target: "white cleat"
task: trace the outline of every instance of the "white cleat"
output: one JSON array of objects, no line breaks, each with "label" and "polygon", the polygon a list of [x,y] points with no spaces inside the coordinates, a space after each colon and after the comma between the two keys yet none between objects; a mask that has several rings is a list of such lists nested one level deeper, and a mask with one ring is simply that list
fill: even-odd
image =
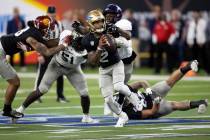
[{"label": "white cleat", "polygon": [[199,105],[198,109],[198,113],[201,114],[205,113],[207,110],[208,103],[208,99],[205,99],[205,103],[200,105]]},{"label": "white cleat", "polygon": [[104,103],[104,115],[107,116],[112,114],[112,112],[107,103]]},{"label": "white cleat", "polygon": [[129,120],[127,114],[125,112],[121,112],[119,116],[119,118],[115,126],[116,127],[124,127],[124,126],[128,121]]},{"label": "white cleat", "polygon": [[95,119],[94,120],[91,116],[87,115],[83,115],[83,117],[81,121],[81,122],[86,123],[99,123],[99,120]]},{"label": "white cleat", "polygon": [[192,60],[194,61],[190,62],[190,66],[192,71],[197,72],[198,70],[198,61],[196,60]]}]

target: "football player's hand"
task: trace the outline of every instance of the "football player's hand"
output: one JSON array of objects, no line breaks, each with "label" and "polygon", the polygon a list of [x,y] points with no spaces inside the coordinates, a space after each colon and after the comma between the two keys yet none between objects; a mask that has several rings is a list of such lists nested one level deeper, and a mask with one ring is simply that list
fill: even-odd
[{"label": "football player's hand", "polygon": [[71,45],[73,38],[72,36],[69,35],[65,36],[62,40],[62,42],[60,43],[66,47],[69,47],[67,46]]},{"label": "football player's hand", "polygon": [[149,95],[153,94],[153,92],[151,88],[146,88],[145,92],[148,96]]},{"label": "football player's hand", "polygon": [[153,101],[154,104],[159,104],[161,102],[162,98],[159,96],[158,96],[154,98]]},{"label": "football player's hand", "polygon": [[115,34],[118,33],[118,27],[114,24],[112,24],[108,26],[107,31],[107,32],[111,34]]},{"label": "football player's hand", "polygon": [[30,47],[21,42],[17,42],[17,48],[22,49],[24,51],[30,51],[31,50]]},{"label": "football player's hand", "polygon": [[107,36],[102,35],[99,41],[98,49],[101,50],[99,49],[103,49],[107,46],[109,46],[109,43],[106,37]]}]

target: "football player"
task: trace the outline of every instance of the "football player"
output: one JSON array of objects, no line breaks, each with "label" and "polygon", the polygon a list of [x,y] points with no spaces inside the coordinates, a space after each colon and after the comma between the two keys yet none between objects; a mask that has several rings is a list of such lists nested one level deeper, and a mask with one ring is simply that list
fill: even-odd
[{"label": "football player", "polygon": [[[63,25],[62,25],[61,21],[57,20],[56,17],[56,7],[54,6],[49,6],[47,9],[47,15],[51,18],[52,22],[52,24],[46,36],[44,36],[44,39],[48,41],[56,41],[57,45],[59,42],[59,38],[61,33],[64,29]],[[49,57],[45,57],[41,55],[38,55],[38,69],[35,82],[35,86],[34,89],[38,89],[37,88],[39,85],[47,68],[47,67],[53,56]],[[69,101],[64,97],[63,91],[64,81],[63,76],[59,76],[61,77],[58,77],[56,85],[57,101],[58,102],[65,103]],[[41,103],[43,101],[40,99],[36,100]]]},{"label": "football player", "polygon": [[14,115],[12,110],[12,106],[11,105],[15,97],[17,91],[19,87],[20,83],[19,77],[18,77],[16,72],[12,67],[7,61],[6,59],[6,55],[12,55],[22,51],[30,51],[34,50],[45,56],[49,56],[54,54],[59,51],[65,48],[65,44],[61,44],[57,47],[47,48],[46,44],[48,43],[44,40],[43,41],[43,36],[45,36],[51,24],[51,19],[47,16],[40,16],[35,19],[34,24],[30,23],[30,26],[19,31],[13,34],[5,35],[1,37],[0,50],[0,73],[1,75],[8,83],[9,84],[6,90],[4,105],[2,115],[16,118],[17,116]]},{"label": "football player", "polygon": [[[138,96],[141,101],[144,102],[144,107],[142,111],[138,111],[132,106],[126,98],[124,104],[121,99],[118,99],[119,103],[123,103],[123,111],[127,113],[130,120],[131,119],[136,119],[134,120],[145,119],[158,118],[169,114],[176,110],[183,111],[189,110],[191,109],[198,108],[198,113],[203,113],[205,112],[208,105],[208,101],[207,99],[203,100],[191,101],[184,101],[180,102],[174,101],[168,101],[164,99],[173,86],[189,71],[191,70],[195,72],[197,72],[198,68],[198,64],[197,60],[194,60],[184,67],[181,68],[173,72],[169,78],[167,80],[159,82],[149,88],[149,86],[147,82],[141,81],[133,83],[130,84],[129,87],[133,92],[137,93]],[[145,93],[137,91],[141,88],[147,89]]]},{"label": "football player", "polygon": [[[108,4],[104,10],[103,11],[106,21],[106,23],[108,26],[107,32],[110,32],[116,36],[116,39],[122,41],[126,38],[128,42],[128,45],[124,45],[120,47],[118,47],[118,51],[119,55],[122,60],[124,64],[124,68],[125,78],[124,82],[127,83],[130,79],[133,69],[133,61],[134,61],[136,57],[136,53],[133,51],[132,47],[132,43],[130,39],[131,37],[131,33],[132,27],[131,22],[126,19],[122,19],[122,10],[118,5],[114,4]],[[104,115],[108,115],[111,114],[111,111],[106,103],[104,105]]]},{"label": "football player", "polygon": [[60,44],[67,43],[68,45],[69,46],[64,49],[66,50],[61,51],[55,55],[53,57],[49,64],[41,82],[38,88],[29,95],[23,103],[16,111],[17,114],[23,115],[24,110],[38,98],[48,92],[54,81],[60,76],[65,75],[69,81],[78,92],[80,94],[81,100],[81,104],[84,115],[82,119],[82,122],[90,123],[94,122],[94,119],[93,119],[89,116],[90,100],[88,93],[88,89],[86,81],[80,65],[86,61],[87,55],[87,51],[81,47],[80,43],[81,39],[80,37],[76,37],[77,34],[73,33],[69,30],[65,30],[61,33],[60,38]]},{"label": "football player", "polygon": [[123,63],[120,58],[118,52],[116,48],[117,45],[113,42],[117,41],[112,36],[105,33],[103,32],[106,30],[105,23],[105,18],[101,11],[99,10],[91,10],[87,15],[87,21],[90,27],[91,31],[91,32],[85,35],[82,39],[82,45],[88,52],[88,61],[91,63],[95,64],[99,64],[99,75],[100,75],[99,79],[99,83],[100,89],[105,101],[113,112],[117,114],[119,117],[117,124],[114,126],[119,127],[123,127],[124,125],[128,120],[127,114],[123,112],[120,108],[118,103],[113,100],[113,91],[119,91],[124,94],[135,107],[139,112],[142,108],[142,106],[137,97],[136,94],[132,93],[129,89],[124,83],[124,67]]}]

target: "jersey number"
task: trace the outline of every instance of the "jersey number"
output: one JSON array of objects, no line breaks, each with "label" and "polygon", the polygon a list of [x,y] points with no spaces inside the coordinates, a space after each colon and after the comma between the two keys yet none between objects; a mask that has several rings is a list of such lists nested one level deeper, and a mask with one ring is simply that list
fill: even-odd
[{"label": "jersey number", "polygon": [[100,62],[103,63],[108,62],[107,56],[108,58],[108,52],[107,51],[103,51],[101,55]]},{"label": "jersey number", "polygon": [[[74,57],[69,54],[65,53],[65,51],[63,51],[62,54],[62,58],[65,62],[70,62],[68,63],[73,64],[74,58]],[[70,60],[71,61],[69,61],[69,60]]]},{"label": "jersey number", "polygon": [[23,33],[29,29],[29,27],[25,28],[15,33],[15,36],[19,36]]}]

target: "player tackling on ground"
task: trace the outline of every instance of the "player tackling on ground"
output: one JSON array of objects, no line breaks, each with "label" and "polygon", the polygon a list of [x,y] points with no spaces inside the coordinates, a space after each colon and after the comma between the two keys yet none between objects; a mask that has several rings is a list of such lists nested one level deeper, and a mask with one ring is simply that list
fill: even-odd
[{"label": "player tackling on ground", "polygon": [[[176,101],[168,101],[164,99],[173,86],[189,71],[192,70],[197,73],[198,68],[198,64],[197,60],[194,60],[187,65],[177,70],[175,70],[167,80],[159,82],[155,84],[149,88],[149,86],[146,81],[141,81],[129,84],[129,88],[138,95],[139,99],[143,102],[144,102],[144,107],[142,111],[138,111],[131,105],[127,99],[124,100],[121,98],[118,99],[119,104],[123,104],[123,108],[122,110],[127,113],[129,119],[137,119],[137,120],[141,119],[145,119],[158,118],[169,114],[176,110],[183,111],[189,110],[191,109],[198,108],[198,113],[203,113],[205,112],[208,105],[208,101],[207,99],[203,100],[191,101],[184,101],[180,102]],[[148,90],[152,91],[151,92],[150,94],[147,94],[143,92],[137,91],[141,88]]]}]

